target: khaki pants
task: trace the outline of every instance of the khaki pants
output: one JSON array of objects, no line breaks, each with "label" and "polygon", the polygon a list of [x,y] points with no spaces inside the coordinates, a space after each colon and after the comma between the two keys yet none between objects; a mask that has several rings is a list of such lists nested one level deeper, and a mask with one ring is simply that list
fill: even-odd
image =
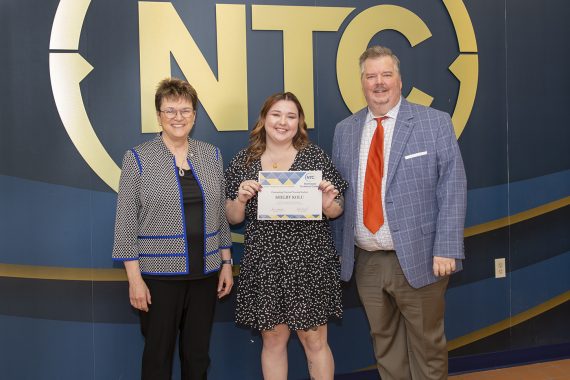
[{"label": "khaki pants", "polygon": [[371,252],[356,248],[356,264],[355,275],[360,298],[364,306],[370,327],[378,370],[383,380],[402,380],[447,379],[448,365],[448,356],[444,328],[445,293],[449,279],[448,277],[427,286],[417,289],[412,288],[406,280],[394,251],[379,251]]}]

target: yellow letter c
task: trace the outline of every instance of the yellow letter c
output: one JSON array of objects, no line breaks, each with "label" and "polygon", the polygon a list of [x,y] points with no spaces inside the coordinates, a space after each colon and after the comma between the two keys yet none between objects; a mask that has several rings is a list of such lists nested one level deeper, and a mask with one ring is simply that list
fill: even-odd
[{"label": "yellow letter c", "polygon": [[[341,94],[347,107],[354,113],[367,105],[361,90],[360,71],[358,60],[361,53],[367,48],[370,41],[374,35],[383,30],[393,29],[403,34],[407,39],[412,47],[431,37],[431,32],[425,23],[414,13],[402,7],[391,5],[379,5],[367,9],[355,17],[347,27],[340,40],[337,55],[337,78]],[[431,97],[417,89],[413,88],[407,100],[426,105],[428,105],[433,101]]]}]

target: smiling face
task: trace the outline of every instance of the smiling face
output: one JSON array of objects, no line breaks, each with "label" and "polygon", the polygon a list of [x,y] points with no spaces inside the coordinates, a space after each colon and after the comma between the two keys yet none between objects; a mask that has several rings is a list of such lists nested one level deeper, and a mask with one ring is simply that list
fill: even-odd
[{"label": "smiling face", "polygon": [[157,113],[158,121],[162,128],[163,132],[163,137],[172,142],[186,140],[194,124],[196,113],[192,106],[191,102],[183,98],[163,98],[160,109]]},{"label": "smiling face", "polygon": [[298,131],[299,125],[299,111],[296,105],[293,101],[285,100],[281,100],[272,105],[265,118],[264,125],[267,143],[282,144],[287,143],[291,143]]},{"label": "smiling face", "polygon": [[362,75],[361,79],[363,92],[369,107],[375,116],[383,116],[398,103],[401,95],[402,84],[400,75],[397,67],[391,56],[382,56],[375,58],[370,58],[365,60],[362,67]]}]

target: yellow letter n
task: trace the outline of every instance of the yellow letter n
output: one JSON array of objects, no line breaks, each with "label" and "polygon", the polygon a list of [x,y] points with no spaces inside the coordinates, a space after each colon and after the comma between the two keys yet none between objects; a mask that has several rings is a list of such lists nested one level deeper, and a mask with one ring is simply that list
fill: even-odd
[{"label": "yellow letter n", "polygon": [[154,105],[154,96],[158,82],[163,79],[171,76],[170,53],[174,57],[187,80],[194,86],[198,93],[200,101],[218,131],[248,130],[247,103],[247,85],[246,22],[244,5],[216,4],[218,75],[217,79],[200,50],[171,3],[167,2],[139,2],[140,71],[141,79],[141,117],[143,133],[159,132]]}]

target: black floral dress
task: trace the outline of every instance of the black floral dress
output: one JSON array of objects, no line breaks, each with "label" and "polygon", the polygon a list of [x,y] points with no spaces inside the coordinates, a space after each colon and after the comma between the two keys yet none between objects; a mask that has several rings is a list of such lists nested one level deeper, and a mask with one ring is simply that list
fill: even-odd
[{"label": "black floral dress", "polygon": [[[246,205],[245,250],[241,265],[237,294],[236,323],[260,330],[269,330],[280,324],[287,324],[290,330],[307,329],[325,324],[332,317],[340,318],[342,314],[340,278],[340,261],[335,249],[328,221],[302,221],[280,220],[275,221],[257,220],[257,197],[253,197]],[[290,169],[292,171],[320,170],[324,180],[331,181],[342,195],[347,187],[347,183],[340,175],[325,152],[313,143],[298,152]],[[233,200],[237,197],[239,185],[245,180],[258,180],[258,172],[262,170],[260,159],[245,167],[246,151],[242,150],[234,157],[225,173],[226,181],[226,197]]]}]

